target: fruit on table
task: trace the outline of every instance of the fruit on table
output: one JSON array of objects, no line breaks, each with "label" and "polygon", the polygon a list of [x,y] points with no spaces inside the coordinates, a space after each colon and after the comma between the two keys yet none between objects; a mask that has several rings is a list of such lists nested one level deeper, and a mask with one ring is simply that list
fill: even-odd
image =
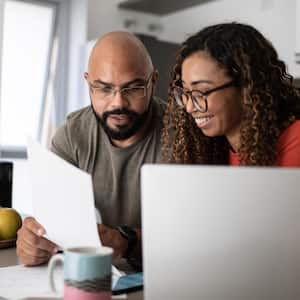
[{"label": "fruit on table", "polygon": [[16,238],[18,229],[20,228],[22,224],[22,220],[18,212],[15,210],[11,208],[1,208],[0,206],[0,240],[4,240]]}]

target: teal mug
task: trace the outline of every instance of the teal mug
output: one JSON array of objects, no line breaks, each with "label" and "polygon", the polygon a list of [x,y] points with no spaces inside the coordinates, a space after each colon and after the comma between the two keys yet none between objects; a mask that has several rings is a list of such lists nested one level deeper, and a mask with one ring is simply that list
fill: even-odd
[{"label": "teal mug", "polygon": [[112,248],[106,247],[95,248],[91,247],[78,247],[76,248],[71,248],[64,251],[64,254],[56,254],[51,259],[48,266],[50,287],[53,293],[60,293],[56,288],[54,281],[54,270],[58,263],[64,264],[64,300],[110,300],[111,298],[112,257],[113,252]]}]

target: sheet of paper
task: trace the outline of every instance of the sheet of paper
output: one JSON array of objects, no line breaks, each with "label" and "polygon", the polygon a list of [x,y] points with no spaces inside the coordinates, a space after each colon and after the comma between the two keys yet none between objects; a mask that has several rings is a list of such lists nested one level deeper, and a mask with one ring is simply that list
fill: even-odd
[{"label": "sheet of paper", "polygon": [[91,176],[85,172],[75,167],[32,140],[28,141],[28,150],[29,172],[31,176],[33,204],[32,204],[34,216],[41,225],[45,228],[47,235],[46,237],[64,249],[71,247],[92,246],[96,247],[101,245],[97,230],[94,204],[94,200]]},{"label": "sheet of paper", "polygon": [[[47,266],[33,267],[26,267],[19,265],[10,267],[0,268],[0,300],[3,299],[15,300],[24,299],[46,299],[53,298],[62,299],[62,292],[58,295],[50,291],[48,280],[48,273]],[[54,272],[55,284],[58,290],[62,291],[63,287],[63,271],[62,267],[57,266]],[[115,285],[119,277],[119,275],[113,272],[112,281],[112,286]],[[113,296],[113,299],[127,299],[126,295],[120,295],[120,297]]]},{"label": "sheet of paper", "polygon": [[[28,160],[32,186],[32,204],[34,216],[47,232],[46,237],[64,249],[72,247],[86,247],[88,246],[97,247],[101,246],[96,223],[101,223],[101,217],[99,211],[95,209],[92,183],[92,179],[90,175],[75,167],[48,150],[44,148],[36,142],[30,139],[28,142]],[[113,266],[113,271],[120,276],[122,274]]]},{"label": "sheet of paper", "polygon": [[[20,299],[33,296],[38,297],[54,297],[58,296],[50,292],[47,276],[47,266],[30,268],[19,265],[17,266],[0,268],[0,293],[1,297],[14,300],[15,299]],[[57,273],[62,273],[62,270],[56,270]],[[62,274],[58,274],[58,276],[62,276]]]}]

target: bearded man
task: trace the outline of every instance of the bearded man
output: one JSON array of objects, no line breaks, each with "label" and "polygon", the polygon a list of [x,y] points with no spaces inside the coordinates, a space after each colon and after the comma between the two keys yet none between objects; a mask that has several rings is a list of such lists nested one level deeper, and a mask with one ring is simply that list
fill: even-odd
[{"label": "bearded man", "polygon": [[[158,161],[160,156],[160,134],[164,104],[154,96],[155,85],[158,78],[158,73],[154,68],[149,54],[140,40],[132,34],[125,32],[112,32],[99,39],[93,49],[89,59],[88,70],[84,75],[86,81],[89,87],[91,105],[69,115],[64,125],[58,129],[52,141],[52,151],[70,163],[92,175],[95,200],[95,205],[102,217],[102,224],[98,225],[99,232],[103,245],[113,247],[115,256],[125,258],[134,265],[140,265],[141,259],[141,236],[140,173],[141,166],[145,163],[154,163]],[[46,262],[59,249],[56,245],[42,237],[45,232],[44,228],[32,218],[27,218],[18,233],[17,252],[21,262],[26,265],[37,265]]]}]

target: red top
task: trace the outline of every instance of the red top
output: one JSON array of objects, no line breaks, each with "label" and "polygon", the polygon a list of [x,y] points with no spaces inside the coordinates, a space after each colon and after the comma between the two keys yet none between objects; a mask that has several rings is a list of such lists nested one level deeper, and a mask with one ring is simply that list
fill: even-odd
[{"label": "red top", "polygon": [[[278,145],[278,157],[275,166],[288,167],[300,167],[300,120],[296,120],[298,121],[293,122],[289,127],[285,129],[279,138]],[[230,151],[229,156],[229,165],[234,166],[239,166],[240,164],[239,157],[237,153]]]}]

